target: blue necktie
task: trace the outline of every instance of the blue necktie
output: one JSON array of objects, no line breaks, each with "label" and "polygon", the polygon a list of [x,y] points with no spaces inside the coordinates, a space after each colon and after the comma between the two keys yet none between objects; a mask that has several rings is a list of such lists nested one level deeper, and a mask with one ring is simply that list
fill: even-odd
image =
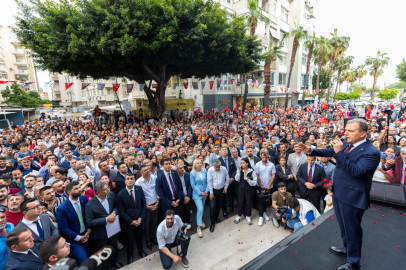
[{"label": "blue necktie", "polygon": [[39,220],[32,222],[35,223],[37,225],[37,229],[39,234],[39,237],[42,239],[40,240],[44,240],[44,232],[40,224],[39,225]]},{"label": "blue necktie", "polygon": [[227,158],[224,159],[224,160],[227,170],[228,171],[229,171],[228,166]]}]

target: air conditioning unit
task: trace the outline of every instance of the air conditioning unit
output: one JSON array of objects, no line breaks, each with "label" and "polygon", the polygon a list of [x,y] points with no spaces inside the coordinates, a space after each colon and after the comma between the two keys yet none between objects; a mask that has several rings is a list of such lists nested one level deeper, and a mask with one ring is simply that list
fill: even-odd
[{"label": "air conditioning unit", "polygon": [[13,71],[13,68],[10,68],[10,71]]}]

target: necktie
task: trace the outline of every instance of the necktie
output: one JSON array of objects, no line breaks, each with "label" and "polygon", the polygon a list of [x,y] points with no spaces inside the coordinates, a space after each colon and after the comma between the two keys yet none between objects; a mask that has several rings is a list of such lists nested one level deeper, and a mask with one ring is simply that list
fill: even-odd
[{"label": "necktie", "polygon": [[226,157],[224,160],[227,170],[228,171],[229,171],[228,166],[228,162]]},{"label": "necktie", "polygon": [[308,177],[308,182],[311,183],[312,181],[312,166],[310,166]]},{"label": "necktie", "polygon": [[344,153],[347,155],[351,150],[352,149],[354,145],[352,144],[350,144],[349,147],[348,146]]},{"label": "necktie", "polygon": [[83,219],[83,217],[80,204],[79,205],[79,201],[76,201],[75,204],[76,210],[78,215],[80,226],[80,232],[84,232],[85,231],[85,227]]},{"label": "necktie", "polygon": [[42,239],[40,240],[44,240],[44,232],[40,224],[39,225],[39,220],[35,220],[37,221],[32,222],[36,224],[39,235],[39,237]]},{"label": "necktie", "polygon": [[28,252],[32,254],[38,258],[38,255],[35,253],[37,252],[35,252],[31,249],[29,249]]},{"label": "necktie", "polygon": [[[130,190],[130,195],[132,200],[135,206],[135,199],[133,194],[133,190]],[[138,216],[136,210],[134,212],[134,219],[137,220],[138,218]]]},{"label": "necktie", "polygon": [[174,184],[172,180],[171,174],[169,173],[168,172],[168,176],[170,183],[173,195],[176,200],[177,197],[176,190]]}]

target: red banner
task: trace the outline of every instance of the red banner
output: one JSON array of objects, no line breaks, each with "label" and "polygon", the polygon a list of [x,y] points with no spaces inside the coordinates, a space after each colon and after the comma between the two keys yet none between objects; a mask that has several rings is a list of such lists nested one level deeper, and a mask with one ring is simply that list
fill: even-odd
[{"label": "red banner", "polygon": [[229,107],[226,108],[226,110],[225,108],[223,112],[228,112],[229,111]]},{"label": "red banner", "polygon": [[200,109],[197,109],[193,112],[196,114],[200,114]]},{"label": "red banner", "polygon": [[116,92],[118,91],[120,84],[113,84],[113,91]]},{"label": "red banner", "polygon": [[210,89],[212,89],[214,84],[214,81],[209,81],[210,87]]},{"label": "red banner", "polygon": [[185,89],[188,89],[188,83],[183,83]]},{"label": "red banner", "polygon": [[268,112],[269,111],[267,107],[265,107],[264,112]]},{"label": "red banner", "polygon": [[281,86],[280,88],[283,93],[284,89],[283,86],[282,88]]},{"label": "red banner", "polygon": [[65,90],[68,90],[73,84],[74,83],[65,83]]},{"label": "red banner", "polygon": [[340,117],[344,116],[343,115],[343,112],[340,110],[337,111],[337,112]]},{"label": "red banner", "polygon": [[324,103],[323,102],[321,107],[326,110],[328,109],[328,108],[327,104]]},{"label": "red banner", "polygon": [[158,88],[158,84],[152,84],[152,86],[150,86],[154,89],[157,89]]},{"label": "red banner", "polygon": [[232,79],[230,80],[231,84],[232,85],[233,85],[234,79]]}]

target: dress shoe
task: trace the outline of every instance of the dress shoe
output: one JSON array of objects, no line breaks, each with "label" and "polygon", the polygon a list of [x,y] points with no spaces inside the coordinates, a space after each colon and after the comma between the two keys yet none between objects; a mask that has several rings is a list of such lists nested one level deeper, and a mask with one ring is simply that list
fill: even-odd
[{"label": "dress shoe", "polygon": [[141,257],[142,258],[146,257],[148,255],[143,251],[145,250],[142,250],[139,252],[138,253]]},{"label": "dress shoe", "polygon": [[158,245],[158,243],[156,239],[155,238],[151,238],[151,241],[154,245]]},{"label": "dress shoe", "polygon": [[230,212],[233,212],[233,208],[232,205],[229,209]]},{"label": "dress shoe", "polygon": [[117,261],[118,262],[111,263],[111,266],[113,266],[117,269],[119,269],[125,266],[121,263]]},{"label": "dress shoe", "polygon": [[215,221],[216,223],[220,223],[221,221],[218,217]]},{"label": "dress shoe", "polygon": [[223,212],[223,216],[226,220],[228,218],[228,214],[225,212],[224,214]]},{"label": "dress shoe", "polygon": [[214,222],[213,224],[211,224],[210,228],[210,232],[213,232],[215,227],[215,226]]},{"label": "dress shoe", "polygon": [[332,246],[331,247],[330,245],[329,250],[337,255],[343,256],[347,256],[347,254],[344,249]]},{"label": "dress shoe", "polygon": [[152,249],[152,242],[150,241],[146,241],[146,246],[148,249]]},{"label": "dress shoe", "polygon": [[345,263],[336,269],[337,270],[360,270],[362,265],[358,264],[357,265],[346,262],[347,263]]},{"label": "dress shoe", "polygon": [[133,261],[133,257],[128,257],[127,264],[128,265],[132,263]]}]

